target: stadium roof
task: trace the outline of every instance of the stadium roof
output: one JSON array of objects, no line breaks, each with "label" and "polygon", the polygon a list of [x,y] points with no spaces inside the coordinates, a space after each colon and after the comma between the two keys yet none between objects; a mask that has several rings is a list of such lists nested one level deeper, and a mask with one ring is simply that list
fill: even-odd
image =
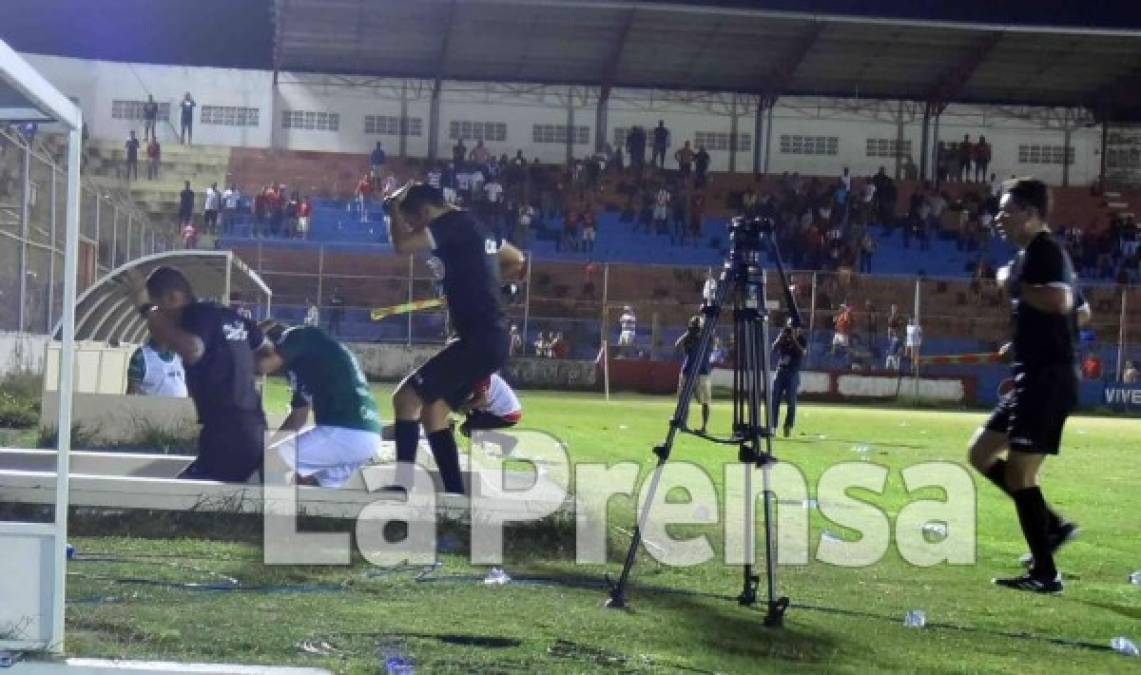
[{"label": "stadium roof", "polygon": [[[185,275],[199,298],[229,304],[229,299],[240,293],[244,302],[268,305],[273,293],[256,272],[251,269],[230,251],[180,250],[149,255],[126,263],[99,279],[77,298],[75,339],[82,341],[108,341],[113,339],[126,344],[138,344],[146,337],[146,323],[123,292],[122,282],[127,272],[133,270],[144,276],[160,266],[176,267]],[[57,340],[61,336],[61,326],[57,324],[52,333]]]},{"label": "stadium roof", "polygon": [[1035,105],[1096,105],[1106,98],[1135,105],[1141,85],[1141,29],[1055,27],[810,14],[754,9],[741,2],[713,4],[592,0],[423,0],[376,3],[369,0],[275,0],[275,67],[284,70],[440,79],[727,91],[759,94],[881,98]]}]

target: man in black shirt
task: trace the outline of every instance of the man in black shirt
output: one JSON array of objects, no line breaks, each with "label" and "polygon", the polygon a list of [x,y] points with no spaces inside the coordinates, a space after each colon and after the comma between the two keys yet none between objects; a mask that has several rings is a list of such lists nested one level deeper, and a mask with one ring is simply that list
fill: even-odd
[{"label": "man in black shirt", "polygon": [[424,428],[446,492],[464,493],[455,440],[450,425],[450,413],[461,408],[477,384],[501,368],[506,363],[510,341],[500,297],[500,277],[518,278],[526,262],[520,252],[488,230],[467,211],[447,204],[440,189],[412,182],[399,190],[385,202],[390,219],[390,239],[398,253],[432,252],[443,271],[442,287],[454,336],[442,350],[400,382],[393,396],[397,461],[414,463],[421,424]]},{"label": "man in black shirt", "polygon": [[[1012,264],[998,271],[998,282],[1011,298],[1013,340],[1001,350],[1012,360],[1012,377],[990,419],[973,437],[969,453],[970,464],[1012,498],[1031,554],[1029,572],[1024,576],[993,580],[1000,586],[1041,593],[1061,593],[1063,586],[1053,558],[1058,549],[1077,534],[1077,525],[1066,521],[1048,506],[1038,484],[1038,472],[1046,456],[1058,453],[1065,420],[1077,404],[1078,376],[1075,351],[1077,323],[1088,320],[1088,306],[1080,307],[1072,264],[1065,250],[1053,237],[1046,222],[1049,212],[1049,193],[1046,184],[1034,179],[1017,179],[1006,182],[994,224],[999,234],[1020,249]],[[1009,447],[1005,460],[1000,456]]]},{"label": "man in black shirt", "polygon": [[128,293],[146,319],[150,335],[176,352],[185,364],[187,387],[194,402],[201,425],[197,457],[180,477],[245,483],[262,466],[266,424],[260,396],[255,388],[255,357],[272,355],[272,347],[252,321],[217,303],[197,300],[188,281],[179,270],[169,267],[159,267],[144,280],[136,277],[128,278]]},{"label": "man in black shirt", "polygon": [[659,120],[658,126],[653,129],[653,135],[652,139],[653,143],[652,150],[651,164],[657,168],[664,169],[666,150],[669,143],[669,133],[668,129],[664,127],[664,120]]},{"label": "man in black shirt", "polygon": [[799,383],[799,371],[808,345],[801,329],[793,327],[790,319],[772,346],[776,356],[777,366],[772,395],[772,423],[774,431],[780,424],[780,406],[782,398],[787,402],[788,412],[783,429],[783,435],[787,438],[795,424]]},{"label": "man in black shirt", "polygon": [[180,205],[179,210],[180,226],[183,226],[191,222],[193,215],[193,211],[195,199],[195,194],[191,188],[189,181],[185,181],[184,188],[180,193]]},{"label": "man in black shirt", "polygon": [[138,152],[140,144],[134,131],[130,131],[128,140],[125,144],[126,152],[126,179],[131,180],[133,175],[134,180],[138,180],[138,173],[137,169],[138,159]]},{"label": "man in black shirt", "polygon": [[144,129],[144,140],[152,139],[157,140],[156,126],[158,110],[158,105],[154,100],[152,95],[148,95],[148,100],[143,105]]}]

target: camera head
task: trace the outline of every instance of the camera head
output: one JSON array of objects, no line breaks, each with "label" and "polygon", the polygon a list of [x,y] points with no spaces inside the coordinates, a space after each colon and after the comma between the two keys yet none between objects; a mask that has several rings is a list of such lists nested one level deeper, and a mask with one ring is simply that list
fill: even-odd
[{"label": "camera head", "polygon": [[764,238],[771,235],[775,229],[775,223],[772,218],[762,217],[745,217],[739,216],[732,219],[729,226],[731,248],[738,252],[759,252]]}]

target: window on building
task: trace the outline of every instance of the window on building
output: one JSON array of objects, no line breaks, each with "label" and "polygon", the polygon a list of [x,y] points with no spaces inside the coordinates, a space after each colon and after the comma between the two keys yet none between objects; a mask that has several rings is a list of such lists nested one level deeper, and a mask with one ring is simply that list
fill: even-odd
[{"label": "window on building", "polygon": [[[898,140],[893,138],[892,139],[878,138],[868,138],[866,141],[866,157],[892,158],[896,157],[896,153]],[[911,140],[903,140],[900,152],[900,156],[911,156],[912,150],[912,144]]]},{"label": "window on building", "polygon": [[619,127],[613,129],[613,147],[616,149],[622,149],[625,151],[626,136],[629,131],[629,128]]},{"label": "window on building", "polygon": [[836,155],[838,151],[838,137],[832,136],[827,137],[823,136],[780,135],[779,150],[781,154],[816,155]]},{"label": "window on building", "polygon": [[453,140],[483,140],[489,142],[506,142],[506,124],[501,122],[454,120],[449,123],[449,138]]},{"label": "window on building", "polygon": [[365,134],[399,136],[402,126],[405,130],[406,135],[418,137],[422,135],[422,119],[418,117],[412,118],[402,118],[398,116],[376,115],[365,115]]},{"label": "window on building", "polygon": [[[1019,164],[1073,164],[1075,155],[1072,147],[1067,150],[1062,145],[1019,145]],[[1109,159],[1107,155],[1107,164]]]},{"label": "window on building", "polygon": [[[546,125],[538,124],[533,126],[533,142],[548,144],[565,144],[567,140],[567,125]],[[572,140],[574,144],[583,145],[590,144],[590,130],[588,126],[575,126],[572,130]]]},{"label": "window on building", "polygon": [[[728,151],[731,146],[730,142],[731,134],[724,132],[705,132],[699,131],[695,132],[693,145],[695,149],[704,146],[707,151]],[[736,150],[739,152],[747,152],[752,150],[752,135],[747,133],[738,133],[736,140]]]},{"label": "window on building", "polygon": [[[112,118],[117,119],[135,119],[140,120],[144,119],[143,108],[145,101],[123,100],[113,100],[112,105]],[[158,119],[169,119],[170,115],[170,103],[158,102]]]},{"label": "window on building", "polygon": [[201,110],[201,123],[205,124],[229,126],[249,126],[254,127],[258,126],[259,110],[255,108],[230,106],[214,106],[202,105]]},{"label": "window on building", "polygon": [[339,131],[339,114],[330,112],[314,111],[284,110],[282,114],[282,127],[289,129],[298,129],[328,131]]}]

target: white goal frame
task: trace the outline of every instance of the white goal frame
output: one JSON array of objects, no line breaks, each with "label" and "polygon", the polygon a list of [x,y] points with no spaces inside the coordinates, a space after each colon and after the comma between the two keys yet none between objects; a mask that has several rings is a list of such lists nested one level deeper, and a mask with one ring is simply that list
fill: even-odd
[{"label": "white goal frame", "polygon": [[[0,650],[62,652],[64,643],[71,429],[73,396],[61,396],[58,410],[54,510],[52,523],[0,521]],[[64,253],[61,347],[62,352],[58,388],[60,392],[73,392],[75,315],[79,245],[79,192],[83,120],[81,110],[4,42],[0,39],[0,85],[9,96],[0,101],[0,120],[61,124],[68,133],[67,154],[66,233]]]}]

